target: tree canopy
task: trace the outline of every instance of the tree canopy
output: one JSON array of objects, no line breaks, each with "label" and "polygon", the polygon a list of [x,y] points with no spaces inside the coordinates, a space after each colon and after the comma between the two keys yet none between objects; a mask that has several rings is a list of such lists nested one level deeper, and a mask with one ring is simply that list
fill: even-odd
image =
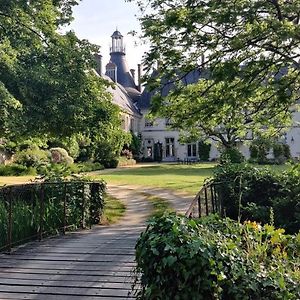
[{"label": "tree canopy", "polygon": [[68,136],[80,132],[88,133],[91,128],[100,124],[111,123],[116,123],[118,118],[118,110],[111,102],[111,95],[106,92],[106,83],[90,71],[94,65],[93,54],[98,51],[98,47],[89,43],[85,40],[79,40],[73,32],[59,33],[63,25],[68,24],[72,19],[72,8],[79,1],[69,0],[42,0],[18,1],[0,0],[0,79],[1,135],[43,135]]},{"label": "tree canopy", "polygon": [[[300,1],[260,0],[136,0],[128,0],[138,3],[142,13],[140,17],[144,38],[149,40],[151,47],[145,59],[146,68],[149,75],[147,79],[149,89],[156,92],[152,105],[152,113],[172,118],[174,127],[189,131],[194,136],[201,133],[221,141],[224,145],[229,147],[238,141],[250,138],[249,133],[258,134],[275,134],[290,122],[292,108],[298,99],[300,78],[299,73],[300,54],[299,50],[300,30],[299,22],[300,16]],[[202,78],[189,85],[183,83],[187,75],[195,70],[203,74]],[[166,83],[173,85],[168,97],[160,97],[160,91]],[[149,76],[153,69],[157,68],[157,76]]]}]

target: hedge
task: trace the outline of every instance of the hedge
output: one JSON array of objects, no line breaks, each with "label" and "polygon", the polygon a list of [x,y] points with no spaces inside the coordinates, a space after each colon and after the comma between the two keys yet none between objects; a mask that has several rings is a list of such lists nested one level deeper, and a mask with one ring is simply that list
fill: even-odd
[{"label": "hedge", "polygon": [[178,299],[182,300],[221,299],[225,300],[246,299],[268,300],[289,299],[300,299],[299,281],[300,277],[300,235],[296,236],[285,235],[283,229],[276,229],[272,226],[268,225],[261,226],[254,222],[240,224],[229,219],[219,220],[216,216],[194,220],[172,214],[168,214],[160,218],[156,217],[151,220],[146,230],[139,239],[136,246],[136,258],[137,266],[135,272],[136,277],[135,296],[139,299]]}]

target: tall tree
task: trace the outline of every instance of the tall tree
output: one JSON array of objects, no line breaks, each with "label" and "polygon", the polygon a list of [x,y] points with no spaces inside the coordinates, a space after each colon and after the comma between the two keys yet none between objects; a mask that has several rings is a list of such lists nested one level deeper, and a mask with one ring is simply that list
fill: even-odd
[{"label": "tall tree", "polygon": [[[150,41],[151,47],[145,59],[148,73],[157,65],[158,75],[147,78],[150,89],[157,91],[152,107],[152,112],[173,119],[173,126],[189,131],[194,135],[201,132],[218,140],[226,147],[231,147],[237,141],[249,138],[249,133],[274,134],[291,122],[291,107],[298,101],[300,79],[299,75],[300,1],[258,0],[138,0],[127,0],[137,2],[142,13],[140,18],[144,37]],[[185,79],[194,72],[199,72],[205,75],[200,80],[186,86]],[[173,86],[168,97],[161,97],[159,92],[166,83]]]},{"label": "tall tree", "polygon": [[0,124],[1,136],[4,134],[12,136],[41,135],[68,136],[78,133],[90,134],[99,125],[118,126],[118,110],[111,102],[111,95],[106,92],[106,83],[90,71],[94,65],[93,54],[98,51],[98,47],[76,37],[72,31],[62,35],[58,31],[72,20],[72,8],[80,1],[70,0],[34,0],[22,1],[0,0],[0,109],[5,112],[0,118],[6,119]]}]

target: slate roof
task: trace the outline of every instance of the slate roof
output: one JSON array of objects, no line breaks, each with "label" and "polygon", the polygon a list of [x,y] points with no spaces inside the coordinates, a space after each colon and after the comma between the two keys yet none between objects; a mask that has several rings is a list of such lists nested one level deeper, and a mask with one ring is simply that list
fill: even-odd
[{"label": "slate roof", "polygon": [[[155,91],[149,91],[146,86],[143,92],[138,103],[138,107],[141,109],[149,109],[151,105],[151,99],[155,93]],[[190,84],[195,83],[201,78],[204,78],[208,76],[205,72],[201,72],[198,70],[193,70],[183,77],[182,82],[186,85]],[[169,93],[172,88],[174,88],[174,84],[166,82],[162,90],[161,95],[165,98]],[[154,72],[152,76],[154,77],[157,76],[157,72]]]},{"label": "slate roof", "polygon": [[[141,113],[137,107],[133,102],[131,98],[127,92],[120,84],[116,83],[114,87],[109,87],[108,90],[113,96],[113,103],[117,105],[123,110],[124,110],[128,113],[136,116],[141,117]],[[106,76],[107,75],[102,75],[102,77],[111,83],[113,83],[113,82],[110,77]]]},{"label": "slate roof", "polygon": [[120,37],[123,37],[121,33],[119,32],[121,31],[116,30],[112,35],[111,37],[118,37],[116,36]]},{"label": "slate roof", "polygon": [[125,54],[118,52],[114,53],[111,53],[110,58],[111,56],[110,62],[115,64],[117,67],[117,80],[123,87],[128,88],[128,87],[132,88],[137,89],[135,83],[128,66],[127,63]]}]

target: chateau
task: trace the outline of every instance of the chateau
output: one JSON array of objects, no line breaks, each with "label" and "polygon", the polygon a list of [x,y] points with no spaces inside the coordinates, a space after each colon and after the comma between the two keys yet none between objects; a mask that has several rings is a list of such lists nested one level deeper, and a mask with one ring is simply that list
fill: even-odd
[{"label": "chateau", "polygon": [[[101,55],[97,55],[97,73],[106,79],[115,83],[115,88],[108,88],[113,96],[113,102],[121,108],[122,128],[126,131],[131,131],[141,137],[142,143],[141,156],[146,159],[169,162],[180,160],[197,160],[199,143],[180,144],[179,139],[179,132],[175,130],[171,130],[167,119],[160,118],[153,121],[147,120],[147,113],[149,113],[152,94],[145,89],[142,92],[141,85],[141,65],[138,65],[137,75],[133,69],[129,70],[126,60],[126,55],[123,38],[122,34],[117,29],[111,36],[112,40],[110,50],[110,60],[103,73],[102,66]],[[298,112],[294,114],[294,120],[293,125],[290,129],[283,137],[283,142],[289,145],[292,157],[296,158],[300,158],[300,129],[299,125],[300,115]],[[200,76],[199,71],[189,73],[185,80],[186,84],[194,83],[199,80]],[[210,160],[218,158],[220,154],[213,142],[210,152]],[[241,143],[240,150],[247,159],[249,156],[249,148]],[[167,86],[162,92],[163,95],[167,95],[168,91]]]}]

